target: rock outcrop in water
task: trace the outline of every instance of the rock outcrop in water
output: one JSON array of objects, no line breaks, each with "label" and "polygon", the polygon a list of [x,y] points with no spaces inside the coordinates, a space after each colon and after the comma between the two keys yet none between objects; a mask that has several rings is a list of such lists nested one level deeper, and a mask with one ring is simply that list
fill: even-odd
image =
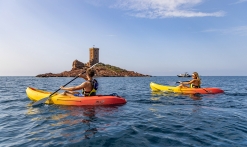
[{"label": "rock outcrop in water", "polygon": [[[146,75],[142,74],[132,71],[125,70],[118,67],[107,64],[102,63],[98,63],[94,68],[94,69],[96,72],[96,76],[99,77],[150,77],[150,75]],[[72,64],[72,69],[69,71],[65,71],[61,73],[53,74],[55,73],[50,73],[40,74],[35,77],[75,77],[81,73],[86,71],[89,67],[88,65],[77,60],[75,60]]]}]

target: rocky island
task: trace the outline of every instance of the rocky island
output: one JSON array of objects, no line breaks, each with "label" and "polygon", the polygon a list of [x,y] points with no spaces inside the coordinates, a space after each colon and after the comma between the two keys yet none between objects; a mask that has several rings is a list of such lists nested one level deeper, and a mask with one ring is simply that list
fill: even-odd
[{"label": "rocky island", "polygon": [[[150,77],[150,75],[146,75],[132,71],[125,70],[118,67],[107,64],[102,63],[100,62],[95,66],[93,67],[96,72],[96,77]],[[75,60],[72,65],[72,69],[69,71],[65,71],[61,73],[53,74],[55,73],[50,73],[40,74],[35,77],[75,77],[79,75],[81,73],[86,71],[90,66],[88,66],[88,64]]]}]

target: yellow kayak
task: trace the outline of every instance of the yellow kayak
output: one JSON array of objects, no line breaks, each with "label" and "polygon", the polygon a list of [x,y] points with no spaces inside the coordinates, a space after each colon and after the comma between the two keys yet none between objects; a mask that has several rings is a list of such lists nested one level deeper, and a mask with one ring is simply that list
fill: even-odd
[{"label": "yellow kayak", "polygon": [[158,83],[151,82],[150,85],[151,90],[154,91],[163,91],[176,93],[189,94],[193,94],[197,93],[204,94],[210,94],[223,93],[224,91],[218,88],[213,87],[201,88],[181,88],[177,86],[173,86],[157,84]]},{"label": "yellow kayak", "polygon": [[[127,102],[126,99],[123,98],[117,95],[102,95],[90,96],[86,97],[82,96],[65,95],[58,93],[56,93],[52,95],[50,99],[45,102],[47,104],[69,105],[75,105],[79,106],[84,105],[109,105],[124,104]],[[49,92],[37,89],[31,87],[27,87],[26,92],[27,95],[30,100],[37,101],[50,96],[52,92]]]}]

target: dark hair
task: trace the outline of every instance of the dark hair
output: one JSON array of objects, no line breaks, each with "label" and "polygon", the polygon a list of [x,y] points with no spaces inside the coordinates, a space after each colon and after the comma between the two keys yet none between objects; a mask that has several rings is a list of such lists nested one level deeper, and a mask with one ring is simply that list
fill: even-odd
[{"label": "dark hair", "polygon": [[91,77],[93,77],[95,73],[95,71],[93,69],[89,68],[88,70],[87,68],[86,74]]}]

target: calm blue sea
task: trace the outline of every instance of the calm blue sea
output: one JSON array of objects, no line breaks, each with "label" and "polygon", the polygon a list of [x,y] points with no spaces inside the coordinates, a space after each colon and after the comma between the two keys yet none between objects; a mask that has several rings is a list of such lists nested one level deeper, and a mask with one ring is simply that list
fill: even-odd
[{"label": "calm blue sea", "polygon": [[[53,92],[63,85],[70,81],[73,78],[47,78],[25,77],[0,77],[0,147],[19,146],[81,146],[85,147],[89,146],[110,147],[161,147],[165,146],[186,147],[211,146],[230,147],[242,147],[247,146],[247,76],[238,77],[232,76],[208,76],[202,77],[202,87],[217,87],[223,89],[226,93],[213,95],[200,95],[196,98],[185,95],[181,95],[158,92],[151,92],[149,85],[152,82],[169,85],[177,85],[175,81],[185,81],[191,78],[181,78],[173,76],[165,76],[163,77],[107,77],[97,78],[100,84],[98,94],[108,94],[115,93],[127,99],[127,104],[120,106],[105,106],[89,107],[45,105],[36,108],[31,107],[32,102],[27,98],[25,90],[29,86]],[[69,86],[80,84],[84,80],[80,79],[76,79]]]}]

